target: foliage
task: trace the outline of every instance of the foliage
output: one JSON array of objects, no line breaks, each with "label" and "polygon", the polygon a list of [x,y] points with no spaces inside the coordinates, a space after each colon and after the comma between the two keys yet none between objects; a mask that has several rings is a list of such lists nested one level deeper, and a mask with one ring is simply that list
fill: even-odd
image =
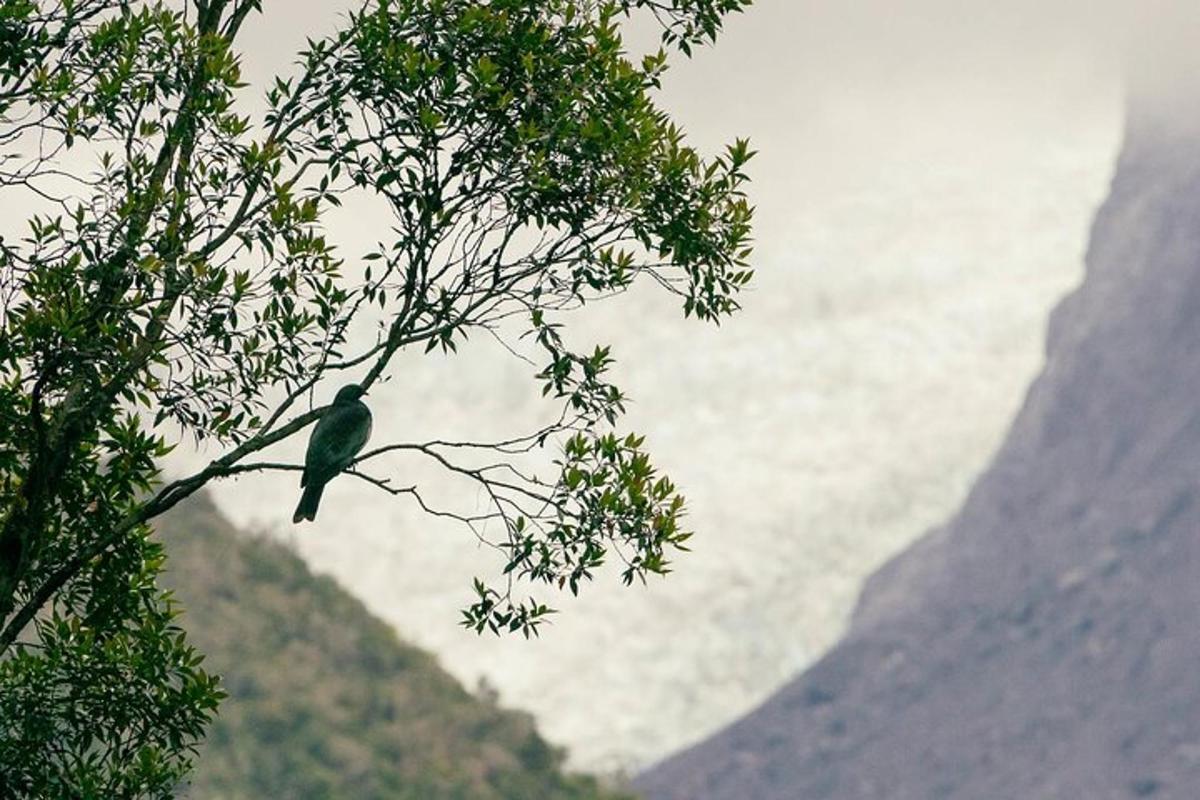
[{"label": "foliage", "polygon": [[[216,678],[200,667],[201,656],[186,641],[176,620],[178,610],[170,595],[160,593],[154,584],[162,559],[161,546],[143,540],[129,540],[126,549],[97,570],[90,595],[63,601],[62,606],[83,611],[66,617],[57,608],[35,622],[35,644],[14,649],[0,666],[0,797],[77,798],[167,797],[191,767],[194,748],[224,692],[217,688]],[[142,559],[140,566],[128,559]]]},{"label": "foliage", "polygon": [[330,579],[312,575],[301,560],[280,543],[236,533],[203,495],[169,513],[162,526],[171,561],[164,578],[188,609],[181,621],[231,693],[201,750],[186,796],[193,800],[271,797],[442,800],[465,797],[474,800],[619,800],[590,777],[562,773],[562,752],[543,741],[527,715],[498,708],[493,700],[468,693],[427,654],[398,640],[394,632]]},{"label": "foliage", "polygon": [[[535,431],[500,442],[389,442],[361,456],[352,474],[429,511],[457,518],[482,538],[491,530],[505,562],[500,582],[476,580],[477,601],[464,611],[464,624],[476,630],[536,632],[549,607],[515,594],[521,580],[577,590],[607,558],[621,559],[626,583],[666,569],[669,551],[684,545],[683,502],[672,483],[653,468],[637,436],[614,433],[625,396],[607,380],[608,349],[576,352],[564,343],[562,314],[648,278],[679,297],[686,315],[715,322],[737,309],[737,294],[747,283],[751,209],[742,192],[750,149],[740,140],[712,159],[701,158],[652,98],[668,61],[667,49],[632,58],[622,45],[622,27],[635,12],[659,23],[665,48],[684,51],[716,39],[723,17],[750,0],[373,0],[348,17],[338,33],[309,43],[296,73],[268,87],[265,116],[246,114],[236,37],[261,0],[1,0],[0,5],[0,186],[7,208],[29,208],[27,233],[0,243],[0,658],[0,694],[59,698],[45,712],[73,731],[73,701],[127,674],[160,686],[145,704],[115,692],[112,715],[127,714],[134,741],[49,736],[28,703],[10,703],[5,735],[52,780],[67,780],[75,765],[97,757],[134,781],[140,768],[120,753],[151,752],[146,794],[180,772],[217,695],[170,622],[170,602],[152,589],[157,560],[147,523],[216,478],[295,465],[254,460],[257,453],[311,425],[324,408],[300,408],[326,380],[382,381],[400,351],[456,350],[474,332],[542,353],[541,390],[562,402],[563,414]],[[399,487],[379,471],[398,452],[417,453],[479,485],[491,506],[471,516],[429,506],[417,486]],[[395,221],[389,237],[373,246],[333,242],[323,223],[329,208],[349,202],[379,204]],[[162,456],[188,436],[224,450],[207,468],[164,485],[158,482]],[[193,702],[177,732],[161,723],[178,689]],[[549,474],[530,466],[544,450],[561,452]],[[93,669],[87,650],[112,656],[112,670]],[[139,673],[140,657],[159,671]]]}]

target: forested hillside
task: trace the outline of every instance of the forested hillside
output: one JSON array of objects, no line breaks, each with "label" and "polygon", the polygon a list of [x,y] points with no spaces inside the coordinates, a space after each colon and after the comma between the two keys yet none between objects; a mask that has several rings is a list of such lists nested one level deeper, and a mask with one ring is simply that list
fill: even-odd
[{"label": "forested hillside", "polygon": [[283,543],[237,533],[207,497],[200,497],[172,513],[161,526],[169,553],[167,580],[186,609],[182,623],[228,691],[185,796],[193,800],[253,798],[376,798],[424,800],[618,800],[623,796],[600,788],[594,778],[563,773],[563,753],[542,739],[528,715],[499,708],[491,698],[473,695],[442,670],[431,655],[407,645],[331,579],[314,575]]}]

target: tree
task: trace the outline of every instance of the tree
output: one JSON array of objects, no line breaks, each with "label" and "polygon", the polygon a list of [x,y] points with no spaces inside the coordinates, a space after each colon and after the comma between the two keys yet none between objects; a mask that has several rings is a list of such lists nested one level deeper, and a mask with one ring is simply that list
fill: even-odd
[{"label": "tree", "polygon": [[[685,315],[716,322],[737,309],[737,294],[749,281],[750,208],[743,194],[746,141],[704,160],[653,100],[669,55],[716,39],[725,16],[751,0],[373,0],[351,15],[335,35],[308,43],[295,74],[273,81],[260,119],[247,112],[235,42],[260,0],[4,0],[0,7],[0,183],[8,208],[31,208],[26,234],[0,242],[0,739],[0,785],[15,793],[54,781],[87,783],[103,796],[170,793],[220,696],[174,622],[174,608],[153,584],[162,552],[149,537],[152,520],[211,481],[239,473],[300,468],[257,455],[318,419],[312,396],[353,379],[367,388],[385,378],[395,355],[410,349],[455,351],[474,332],[541,352],[540,390],[562,402],[563,413],[536,431],[495,442],[386,442],[360,455],[351,473],[434,514],[453,516],[481,537],[498,528],[499,578],[475,581],[476,597],[462,622],[475,630],[535,632],[551,609],[514,588],[540,583],[577,592],[607,558],[621,558],[625,583],[665,571],[670,550],[684,547],[683,498],[652,465],[639,437],[614,432],[625,397],[607,378],[609,349],[576,352],[563,343],[562,313],[650,279],[681,298]],[[398,451],[416,452],[478,484],[490,501],[487,512],[469,516],[431,506],[416,487],[398,486],[380,469]],[[395,221],[387,241],[335,244],[323,231],[322,214],[350,197],[384,205]],[[215,442],[224,452],[198,473],[162,482],[160,460],[184,437]],[[621,31],[635,15],[660,26],[664,48],[636,60],[627,54]]]}]

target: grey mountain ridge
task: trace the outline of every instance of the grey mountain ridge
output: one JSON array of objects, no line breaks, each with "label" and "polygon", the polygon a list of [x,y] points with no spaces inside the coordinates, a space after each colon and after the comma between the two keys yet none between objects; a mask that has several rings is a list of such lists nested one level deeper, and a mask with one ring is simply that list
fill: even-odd
[{"label": "grey mountain ridge", "polygon": [[1165,798],[1192,800],[1200,795],[1200,315],[1200,122],[1183,117],[1192,104],[1146,102],[1134,102],[1110,195],[1094,219],[1084,284],[1058,307],[1049,324],[1046,368],[1031,388],[1006,440],[956,516],[881,569],[867,582],[848,635],[829,654],[742,720],[641,775],[636,784],[649,800],[956,800]]}]

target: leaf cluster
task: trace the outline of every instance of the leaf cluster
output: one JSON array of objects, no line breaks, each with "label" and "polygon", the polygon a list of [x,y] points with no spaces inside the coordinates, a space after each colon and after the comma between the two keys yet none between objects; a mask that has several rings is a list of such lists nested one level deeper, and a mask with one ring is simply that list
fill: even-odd
[{"label": "leaf cluster", "polygon": [[33,623],[33,641],[0,659],[0,794],[6,798],[107,797],[168,797],[193,764],[196,747],[224,694],[177,623],[179,610],[170,594],[161,592],[155,582],[163,557],[161,547],[145,539],[144,532],[105,563],[93,565],[86,577],[73,583],[71,595]]},{"label": "leaf cluster", "polygon": [[[13,688],[43,669],[83,688],[110,685],[118,672],[85,669],[84,652],[111,646],[130,663],[144,646],[164,671],[128,685],[208,685],[189,673],[187,646],[152,648],[171,637],[168,599],[126,590],[151,585],[155,556],[145,534],[151,521],[213,480],[249,472],[299,468],[256,457],[318,419],[327,382],[354,379],[366,387],[388,379],[400,354],[453,353],[473,336],[492,337],[530,364],[536,386],[561,405],[561,415],[507,440],[387,442],[360,457],[351,474],[436,515],[457,520],[497,549],[502,560],[496,581],[479,581],[463,622],[476,630],[535,632],[551,609],[539,600],[518,601],[523,582],[576,591],[608,560],[622,562],[625,583],[667,570],[670,552],[684,547],[683,498],[653,465],[638,436],[615,432],[627,399],[607,376],[613,359],[606,346],[576,350],[562,331],[568,312],[650,281],[677,298],[686,316],[717,323],[735,311],[749,281],[752,208],[744,194],[751,148],[739,140],[712,158],[697,152],[655,99],[670,53],[710,43],[747,0],[377,0],[362,4],[333,35],[308,42],[294,73],[266,86],[267,112],[246,113],[237,35],[260,0],[8,0],[0,5],[0,187],[8,208],[27,209],[25,234],[0,242],[0,646]],[[393,456],[415,454],[481,488],[488,507],[468,513],[430,504],[420,486],[399,485]],[[338,241],[327,221],[331,210],[347,204],[384,211],[392,222],[374,243]],[[222,453],[197,473],[162,483],[162,457],[186,438],[206,440]],[[661,28],[663,48],[636,58],[626,50],[622,29],[641,13]],[[180,765],[194,727],[159,762]],[[51,750],[55,739],[35,725],[20,736]],[[50,684],[33,682],[20,691],[53,699]],[[195,722],[208,712],[204,693],[192,696]],[[146,722],[144,743],[155,748],[160,722]],[[158,719],[129,696],[135,718]],[[166,709],[173,695],[148,693]]]}]

